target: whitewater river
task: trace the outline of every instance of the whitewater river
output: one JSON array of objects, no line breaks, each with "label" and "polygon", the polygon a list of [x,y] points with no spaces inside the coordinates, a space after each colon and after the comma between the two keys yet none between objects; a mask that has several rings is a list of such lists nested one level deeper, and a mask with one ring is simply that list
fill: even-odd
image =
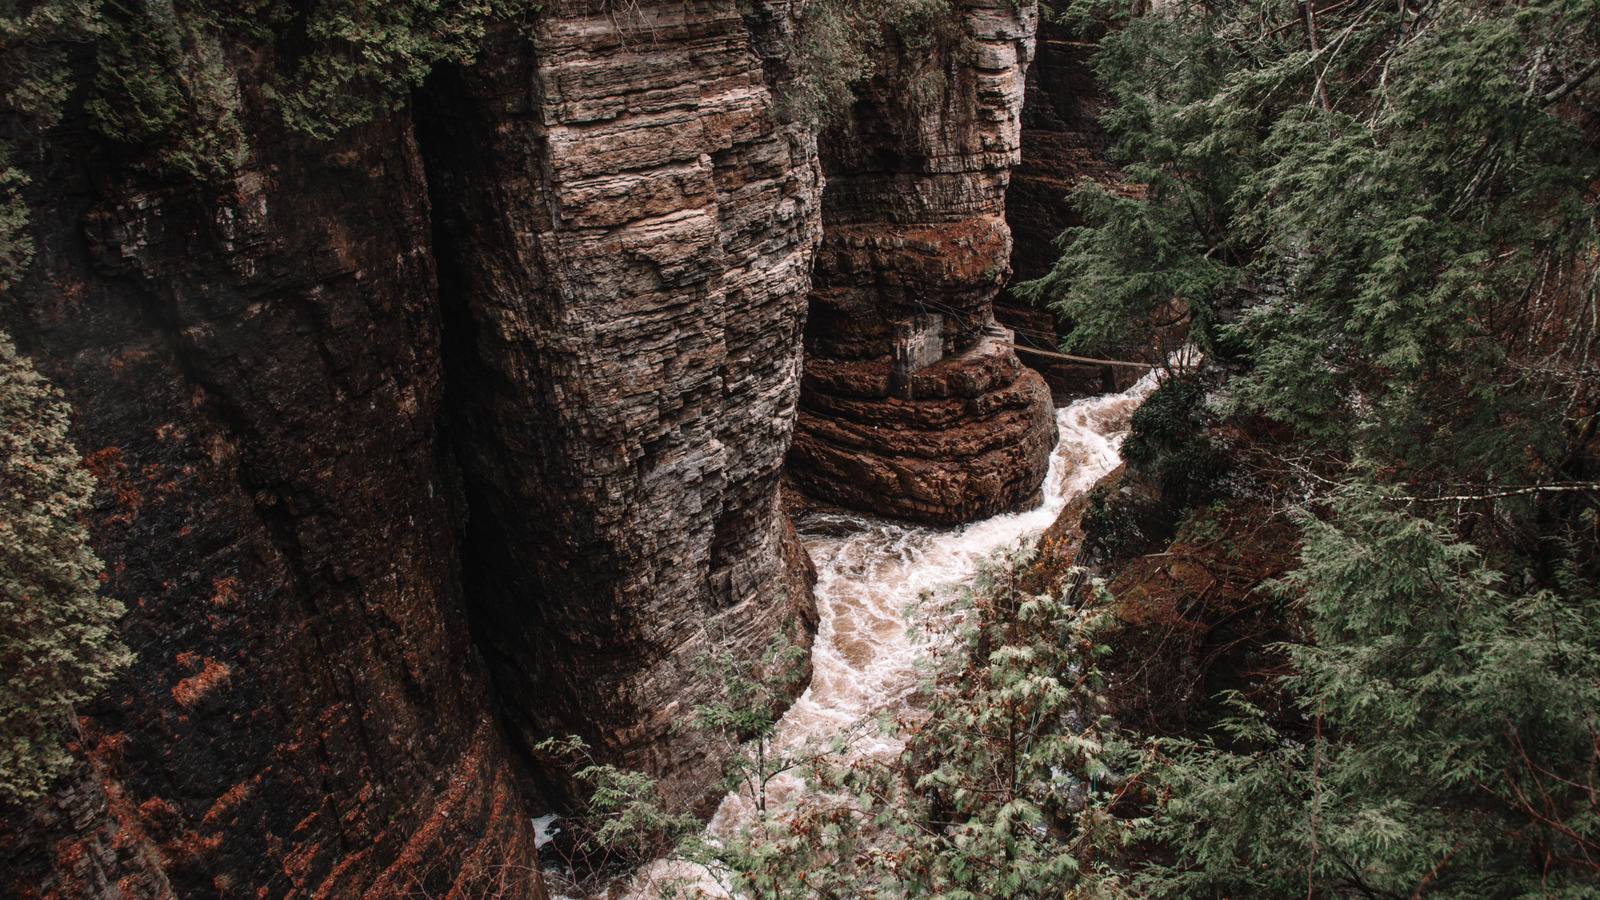
[{"label": "whitewater river", "polygon": [[[909,638],[904,610],[925,591],[971,578],[979,562],[997,548],[1011,547],[1049,526],[1065,505],[1118,464],[1117,448],[1128,429],[1128,417],[1157,384],[1154,372],[1125,392],[1083,399],[1057,410],[1060,439],[1053,451],[1040,505],[1028,511],[1000,515],[952,530],[918,526],[850,513],[810,513],[795,523],[819,573],[816,594],[821,622],[813,650],[812,684],[781,720],[778,740],[784,744],[810,739],[822,744],[883,711],[902,712],[918,683],[917,659],[927,648]],[[731,793],[724,801],[710,827],[714,833],[727,834],[750,814],[747,799]],[[641,874],[629,900],[649,900],[657,895],[652,884],[656,879],[688,875],[683,867],[659,865]],[[866,729],[854,752],[890,755],[900,748],[898,740]],[[778,785],[773,800],[799,784]]]}]

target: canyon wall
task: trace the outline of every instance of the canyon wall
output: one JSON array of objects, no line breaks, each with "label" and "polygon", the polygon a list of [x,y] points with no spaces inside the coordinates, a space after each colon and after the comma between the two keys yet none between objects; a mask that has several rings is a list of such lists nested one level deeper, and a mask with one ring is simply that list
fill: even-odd
[{"label": "canyon wall", "polygon": [[[827,182],[823,198],[824,238],[818,257],[806,336],[806,374],[790,469],[805,492],[847,506],[939,524],[971,520],[1036,502],[1056,432],[1050,395],[1039,375],[1021,366],[1004,331],[993,327],[992,302],[1008,275],[1012,241],[1004,210],[1010,168],[1018,163],[1025,74],[1033,51],[1038,8],[1005,0],[956,0],[953,27],[934,33],[923,46],[889,48],[846,119],[820,136]],[[910,351],[919,340],[937,344],[936,362]]]},{"label": "canyon wall", "polygon": [[1004,208],[1037,12],[1004,0],[963,0],[922,61],[891,47],[847,120],[817,138],[782,114],[793,2],[560,0],[531,21],[492,28],[475,65],[439,68],[405,108],[321,142],[284,130],[260,82],[271,51],[228,50],[251,156],[227,176],[202,182],[156,166],[145,151],[95,136],[81,110],[24,148],[37,261],[0,306],[0,324],[76,405],[75,440],[101,483],[91,528],[137,662],[67,729],[78,763],[43,802],[0,815],[0,892],[25,897],[543,897],[529,815],[570,797],[570,786],[535,746],[544,738],[578,733],[605,759],[657,773],[673,806],[705,810],[728,743],[679,726],[717,688],[695,662],[710,648],[752,657],[777,636],[808,646],[816,624],[809,561],[777,503],[784,452],[802,488],[852,506],[935,522],[957,522],[1030,502],[1042,478],[1054,429],[1048,389],[1018,361],[990,313],[1012,246]]},{"label": "canyon wall", "polygon": [[[1097,121],[1108,101],[1093,72],[1093,57],[1099,33],[1081,34],[1071,26],[1045,20],[1040,26],[1034,60],[1029,69],[1021,122],[1021,162],[1013,170],[1006,194],[1006,218],[1014,240],[1012,263],[1014,281],[1034,279],[1048,273],[1059,253],[1053,242],[1065,229],[1083,224],[1069,197],[1077,185],[1085,179],[1109,186],[1118,184],[1119,176],[1109,159],[1109,139]],[[1088,365],[1023,350],[1018,358],[1044,376],[1060,406],[1087,394],[1124,389],[1143,373],[1130,367]],[[1036,307],[1004,290],[995,301],[996,319],[1016,332],[1019,345],[1036,350],[1054,350],[1066,328],[1051,311]],[[1088,354],[1115,358],[1121,348],[1098,348]]]},{"label": "canyon wall", "polygon": [[773,92],[788,4],[773,1],[742,19],[733,3],[631,5],[638,21],[619,20],[611,3],[553,5],[537,22],[530,43],[510,26],[490,34],[478,67],[437,73],[414,107],[321,142],[284,131],[260,89],[270,54],[238,51],[229,62],[252,155],[227,177],[201,182],[155,167],[139,149],[99,139],[79,112],[25,149],[37,260],[0,307],[0,324],[76,405],[75,439],[101,484],[91,527],[136,663],[82,713],[71,742],[79,763],[46,799],[0,820],[0,894],[28,897],[543,897],[530,818],[543,786],[561,794],[561,781],[529,753],[532,742],[576,730],[609,759],[662,773],[674,805],[702,808],[727,746],[670,727],[717,689],[693,664],[707,646],[753,652],[780,631],[806,645],[814,626],[808,561],[777,506],[777,477],[794,415],[805,292],[819,225],[814,141],[774,113]]},{"label": "canyon wall", "polygon": [[787,19],[786,4],[768,6],[752,37],[733,2],[643,2],[622,13],[604,2],[555,3],[533,54],[509,26],[490,39],[479,65],[435,77],[419,108],[434,195],[447,338],[448,418],[474,512],[467,531],[469,611],[514,738],[525,752],[551,734],[579,733],[612,759],[662,775],[667,798],[695,807],[708,802],[728,749],[694,728],[671,733],[713,689],[695,661],[715,647],[755,659],[776,631],[807,647],[816,627],[807,557],[777,505],[777,483],[795,415],[806,292],[819,225],[820,174],[810,133],[779,118],[758,47]]},{"label": "canyon wall", "polygon": [[1013,170],[1006,194],[1006,217],[1014,239],[1012,266],[1016,280],[1036,279],[1048,272],[1059,254],[1052,243],[1065,228],[1083,224],[1068,198],[1079,182],[1086,180],[1112,184],[1118,176],[1108,157],[1110,139],[1097,122],[1108,101],[1093,72],[1093,55],[1098,45],[1096,35],[1082,36],[1069,25],[1047,21],[1040,25],[1033,64],[1029,68],[1020,125],[1021,161]]},{"label": "canyon wall", "polygon": [[[105,590],[127,606],[120,634],[138,658],[83,715],[79,767],[41,804],[7,815],[0,890],[19,896],[161,897],[541,895],[529,822],[462,609],[460,534],[468,512],[436,423],[443,394],[424,170],[405,117],[395,116],[321,143],[287,133],[245,107],[252,157],[228,177],[204,184],[142,164],[137,155],[97,140],[74,119],[29,150],[36,261],[3,307],[3,325],[76,406],[75,440],[101,485],[90,529],[106,567]],[[240,91],[252,96],[251,67],[239,66]]]}]

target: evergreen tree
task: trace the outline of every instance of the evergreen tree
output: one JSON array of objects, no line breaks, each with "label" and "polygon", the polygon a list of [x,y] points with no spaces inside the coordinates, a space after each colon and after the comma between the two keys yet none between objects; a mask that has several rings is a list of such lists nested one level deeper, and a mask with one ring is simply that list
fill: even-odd
[{"label": "evergreen tree", "polygon": [[1410,6],[1376,2],[1334,3],[1317,12],[1297,3],[1180,2],[1133,19],[1106,39],[1097,69],[1117,103],[1106,118],[1127,180],[1118,190],[1090,184],[1077,193],[1087,226],[1069,232],[1055,270],[1023,290],[1051,301],[1075,324],[1068,346],[1126,342],[1149,317],[1176,304],[1188,311],[1195,343],[1212,356],[1248,367],[1230,386],[1235,406],[1290,422],[1341,460],[1363,452],[1420,478],[1443,476],[1516,484],[1555,478],[1573,450],[1574,417],[1592,408],[1596,239],[1591,179],[1599,163],[1587,101],[1600,45],[1600,9],[1587,0],[1518,5],[1460,0]]},{"label": "evergreen tree", "polygon": [[1331,895],[1475,897],[1591,897],[1600,884],[1600,627],[1600,589],[1567,558],[1557,588],[1518,587],[1446,528],[1403,510],[1390,491],[1353,487],[1339,491],[1330,520],[1307,519],[1302,565],[1281,588],[1303,598],[1315,634],[1313,643],[1288,649],[1297,671],[1285,687],[1297,697],[1302,719],[1274,718],[1239,700],[1223,734],[1211,738],[1161,742],[1150,772],[1167,798],[1149,832],[1175,854],[1171,863],[1143,867],[1133,882],[1145,894],[1164,897]]},{"label": "evergreen tree", "polygon": [[[1600,63],[1600,6],[1592,2],[1262,3],[1176,1],[1126,21],[1106,39],[1098,70],[1117,103],[1107,118],[1128,182],[1078,192],[1086,226],[1067,233],[1056,269],[1026,288],[1072,319],[1069,345],[1128,340],[1155,314],[1184,309],[1211,368],[1213,414],[1263,414],[1293,427],[1295,466],[1254,459],[1256,478],[1300,482],[1303,564],[1280,587],[1304,614],[1312,642],[1285,648],[1295,673],[1280,684],[1299,716],[1270,715],[1234,697],[1235,715],[1220,733],[1157,743],[1148,760],[1153,817],[1143,837],[1163,849],[1134,868],[1131,887],[1154,896],[1591,896],[1600,882],[1600,805],[1595,710],[1600,708],[1600,542],[1594,437],[1600,387],[1592,362],[1597,344],[1596,115],[1589,104]],[[1106,12],[1080,3],[1077,16]]]},{"label": "evergreen tree", "polygon": [[122,605],[99,594],[98,576],[103,567],[89,546],[89,536],[81,520],[89,505],[94,483],[68,438],[70,408],[4,335],[0,333],[0,674],[0,799],[15,801],[38,796],[71,760],[60,743],[74,704],[87,700],[131,657],[115,637],[115,622],[123,612]]}]

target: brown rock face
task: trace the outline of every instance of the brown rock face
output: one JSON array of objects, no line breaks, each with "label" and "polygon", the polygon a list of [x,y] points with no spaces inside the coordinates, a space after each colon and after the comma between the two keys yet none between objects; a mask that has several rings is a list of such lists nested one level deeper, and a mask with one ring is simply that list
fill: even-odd
[{"label": "brown rock face", "polygon": [[25,811],[15,810],[0,823],[0,888],[8,898],[114,898],[118,900],[171,900],[175,897],[153,840],[141,822],[140,810],[130,802],[120,783],[109,776],[105,762],[84,748],[81,733],[74,733],[66,746],[77,760],[46,796]]},{"label": "brown rock face", "polygon": [[[1039,278],[1048,272],[1060,254],[1052,242],[1067,228],[1083,224],[1068,197],[1084,179],[1110,185],[1117,183],[1117,171],[1106,156],[1110,140],[1097,123],[1107,101],[1091,67],[1094,45],[1061,24],[1044,20],[1040,27],[1034,60],[1028,71],[1021,123],[1021,163],[1014,168],[1006,196],[1006,218],[1015,242],[1011,259],[1015,281]],[[1140,370],[1123,367],[1085,365],[1024,351],[1018,357],[1043,375],[1060,405],[1088,394],[1124,389],[1140,376]],[[1017,332],[1020,346],[1052,350],[1066,330],[1053,313],[1011,296],[1008,289],[995,301],[996,320]],[[1089,354],[1111,359],[1124,356],[1114,348],[1102,348]]]},{"label": "brown rock face", "polygon": [[1108,103],[1091,67],[1095,45],[1076,38],[1068,26],[1048,21],[1041,23],[1033,62],[1028,71],[1021,123],[1021,163],[1013,169],[1006,197],[1006,217],[1015,241],[1012,263],[1016,280],[1036,279],[1048,272],[1059,254],[1052,243],[1065,228],[1083,224],[1068,199],[1072,191],[1083,180],[1112,184],[1118,173],[1107,157],[1109,139],[1097,121]]},{"label": "brown rock face", "polygon": [[469,611],[514,737],[526,751],[548,735],[580,734],[609,757],[659,774],[671,802],[705,804],[727,749],[692,729],[668,733],[719,687],[696,672],[695,659],[715,644],[754,658],[778,629],[808,646],[816,619],[804,557],[778,508],[777,482],[794,417],[809,266],[819,232],[819,174],[812,137],[776,116],[771,87],[734,2],[638,4],[626,19],[610,16],[605,2],[557,4],[531,55],[509,30],[492,39],[480,65],[436,78],[421,111],[436,208],[448,341],[450,420],[474,511],[468,534]]},{"label": "brown rock face", "polygon": [[[984,334],[993,299],[1007,276],[1011,242],[1004,201],[1010,167],[1017,163],[1024,76],[1033,47],[1037,7],[1003,0],[967,0],[956,4],[955,28],[936,38],[932,63],[888,55],[846,122],[821,137],[827,184],[823,202],[824,230],[806,334],[807,374],[790,466],[797,483],[810,494],[859,508],[941,524],[978,518],[1034,501],[1055,437],[1050,395],[1036,374],[1021,367],[1001,336]],[[919,363],[896,369],[897,330],[934,333],[944,358],[925,367]]]},{"label": "brown rock face", "polygon": [[[7,811],[0,893],[109,897],[169,895],[184,898],[282,896],[541,896],[531,831],[463,614],[458,533],[467,514],[435,425],[443,391],[424,173],[405,119],[388,119],[325,144],[283,134],[268,119],[251,118],[252,159],[222,184],[164,178],[70,125],[30,152],[37,259],[0,318],[78,408],[76,442],[102,483],[92,529],[107,570],[106,589],[128,607],[120,632],[138,660],[101,700],[86,710],[83,766],[35,811]],[[250,68],[240,67],[241,90],[251,95]]]}]

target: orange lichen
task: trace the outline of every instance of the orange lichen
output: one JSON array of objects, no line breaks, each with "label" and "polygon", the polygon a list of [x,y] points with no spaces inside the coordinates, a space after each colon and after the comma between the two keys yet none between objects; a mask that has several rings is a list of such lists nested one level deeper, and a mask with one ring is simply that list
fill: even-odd
[{"label": "orange lichen", "polygon": [[215,606],[224,607],[231,606],[237,599],[237,588],[239,581],[236,575],[213,580],[214,591],[209,601]]},{"label": "orange lichen", "polygon": [[122,458],[122,451],[120,447],[108,446],[84,456],[81,462],[82,467],[88,470],[95,475],[97,479],[108,482],[112,480],[115,475],[125,473],[128,469]]},{"label": "orange lichen", "polygon": [[186,710],[191,710],[205,698],[228,685],[232,672],[231,667],[225,663],[207,658],[200,672],[182,680],[172,689],[172,695],[177,703]]},{"label": "orange lichen", "polygon": [[202,818],[202,825],[214,829],[231,817],[235,809],[245,801],[254,790],[255,784],[253,780],[235,785],[214,802]]},{"label": "orange lichen", "polygon": [[148,831],[160,833],[175,827],[181,820],[181,814],[177,807],[165,800],[157,797],[148,799],[137,807],[137,818],[142,827]]}]

